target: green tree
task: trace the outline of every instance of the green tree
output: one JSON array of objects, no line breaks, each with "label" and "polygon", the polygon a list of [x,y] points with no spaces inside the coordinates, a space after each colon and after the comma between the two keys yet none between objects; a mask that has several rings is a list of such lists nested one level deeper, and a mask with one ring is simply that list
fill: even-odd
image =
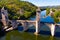
[{"label": "green tree", "polygon": [[56,10],[54,13],[53,19],[54,17],[55,21],[56,22],[60,22],[59,20],[60,18],[60,10]]},{"label": "green tree", "polygon": [[26,12],[24,14],[25,18],[28,18],[32,15],[31,12],[24,11]]},{"label": "green tree", "polygon": [[46,14],[47,16],[50,12],[50,8],[47,8],[46,10]]}]

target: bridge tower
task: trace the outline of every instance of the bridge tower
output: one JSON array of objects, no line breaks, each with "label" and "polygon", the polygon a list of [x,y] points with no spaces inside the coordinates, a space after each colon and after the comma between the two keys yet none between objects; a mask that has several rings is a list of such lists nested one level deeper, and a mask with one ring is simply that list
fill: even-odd
[{"label": "bridge tower", "polygon": [[7,28],[8,20],[8,14],[7,10],[4,9],[4,6],[1,10],[2,20],[2,22],[5,30]]},{"label": "bridge tower", "polygon": [[38,34],[40,30],[40,13],[41,11],[39,7],[36,9],[36,32],[34,34],[38,35]]}]

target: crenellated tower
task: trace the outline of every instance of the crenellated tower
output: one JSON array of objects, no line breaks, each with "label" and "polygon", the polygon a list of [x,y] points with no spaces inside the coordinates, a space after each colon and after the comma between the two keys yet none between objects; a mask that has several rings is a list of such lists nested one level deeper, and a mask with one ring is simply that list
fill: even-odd
[{"label": "crenellated tower", "polygon": [[4,9],[4,6],[1,10],[2,20],[2,24],[3,22],[4,29],[7,28],[8,20],[8,14],[7,10]]},{"label": "crenellated tower", "polygon": [[36,20],[39,21],[40,21],[40,13],[41,11],[39,7],[36,9]]},{"label": "crenellated tower", "polygon": [[41,11],[39,7],[36,9],[36,31],[35,33],[37,36],[40,30],[40,13]]}]

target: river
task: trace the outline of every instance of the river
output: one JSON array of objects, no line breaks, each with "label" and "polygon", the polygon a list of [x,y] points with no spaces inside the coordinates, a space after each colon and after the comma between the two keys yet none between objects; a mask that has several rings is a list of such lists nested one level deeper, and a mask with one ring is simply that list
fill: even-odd
[{"label": "river", "polygon": [[[60,40],[60,32],[59,32],[60,28],[58,27],[58,28],[56,28],[56,32],[55,33],[56,33],[54,37],[51,36],[49,28],[45,25],[41,27],[40,31],[41,30],[40,33],[39,33],[40,35],[37,36],[32,33],[36,30],[34,30],[34,27],[30,27],[29,30],[27,32],[24,32],[22,31],[23,28],[19,26],[18,28],[18,30],[14,30],[9,32],[0,32],[0,40]],[[41,12],[41,17],[44,17],[45,16],[46,10],[45,10]],[[34,20],[35,19],[35,17],[34,18],[31,18],[31,20]],[[47,17],[46,19],[50,17]],[[49,20],[52,21],[52,20]],[[33,30],[31,31],[31,30]],[[51,19],[51,18],[50,19]],[[56,35],[57,34],[57,35]]]}]

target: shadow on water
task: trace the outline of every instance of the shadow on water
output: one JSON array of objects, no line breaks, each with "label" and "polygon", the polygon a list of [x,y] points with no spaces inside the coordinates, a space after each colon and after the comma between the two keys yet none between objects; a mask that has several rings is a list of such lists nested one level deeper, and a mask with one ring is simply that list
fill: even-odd
[{"label": "shadow on water", "polygon": [[3,25],[1,21],[0,22],[0,40],[1,40],[1,37],[2,39],[5,35],[6,36],[7,33],[9,33],[4,30],[3,29],[2,25]]},{"label": "shadow on water", "polygon": [[55,35],[56,37],[60,37],[60,27],[58,26],[56,26],[55,29]]},{"label": "shadow on water", "polygon": [[[50,29],[49,31],[45,30],[40,30],[39,34],[46,35],[51,35]],[[30,29],[29,27],[29,29],[24,32],[33,33],[35,32],[35,29]],[[55,36],[54,34],[55,37],[60,37],[60,32],[55,32]],[[18,27],[18,31],[23,31],[23,27]],[[56,29],[55,28],[55,30],[56,30]]]},{"label": "shadow on water", "polygon": [[6,35],[6,32],[1,30],[0,31],[0,38]]},{"label": "shadow on water", "polygon": [[[22,32],[23,29],[21,26],[20,29],[17,30],[14,30],[7,33],[4,31],[0,33],[1,34],[0,37],[7,36],[5,37],[5,40],[57,40],[58,38],[56,39],[56,38],[51,36],[49,31],[44,31],[42,30],[40,31],[40,33],[39,33],[40,35],[37,36],[33,34],[35,32],[35,29],[29,29],[26,32]],[[33,30],[33,31],[32,30]],[[60,38],[59,39],[60,39]]]},{"label": "shadow on water", "polygon": [[6,35],[6,32],[3,30],[2,25],[3,25],[1,21],[0,22],[0,38]]},{"label": "shadow on water", "polygon": [[[60,32],[55,32],[55,36],[54,38],[53,36],[52,38],[50,31],[48,31],[40,30],[39,34],[41,34],[37,36],[33,34],[35,31],[35,29],[31,29],[29,28],[26,32],[22,32],[23,30],[23,27],[18,27],[18,30],[14,30],[9,32],[8,33],[4,31],[0,31],[0,38],[4,36],[6,36],[5,40],[58,40],[58,39],[60,40],[60,38],[59,38],[60,36]],[[58,37],[58,38],[55,38],[56,37]],[[20,32],[20,31],[21,31],[21,32]]]}]

